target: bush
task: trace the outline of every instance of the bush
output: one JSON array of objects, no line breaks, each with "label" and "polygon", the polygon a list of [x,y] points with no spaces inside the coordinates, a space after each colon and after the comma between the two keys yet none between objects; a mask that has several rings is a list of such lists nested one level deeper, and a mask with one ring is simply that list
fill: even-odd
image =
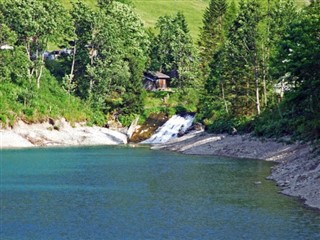
[{"label": "bush", "polygon": [[320,113],[314,112],[308,110],[308,106],[302,101],[298,101],[294,98],[292,99],[293,94],[291,94],[282,102],[277,106],[272,109],[268,110],[264,112],[252,122],[254,134],[258,136],[270,137],[274,137],[291,136],[292,138],[296,138],[310,141],[316,140],[320,138]]},{"label": "bush", "polygon": [[238,132],[241,133],[251,132],[253,127],[252,124],[252,120],[251,118],[243,117],[233,118],[225,116],[217,119],[213,121],[213,122],[206,125],[206,128],[209,132],[214,133],[224,133],[233,134]]},{"label": "bush", "polygon": [[0,121],[6,125],[7,124],[13,125],[17,119],[21,119],[31,123],[32,122],[39,122],[44,121],[49,118],[56,118],[65,117],[69,122],[91,121],[96,123],[104,124],[106,119],[103,116],[103,123],[102,122],[100,116],[102,114],[97,113],[93,114],[93,112],[87,104],[63,90],[55,78],[51,76],[49,72],[45,69],[40,84],[40,89],[37,89],[34,81],[30,83],[26,80],[21,84],[8,81],[1,82],[0,87],[0,114],[1,118]]},{"label": "bush", "polygon": [[122,125],[122,126],[126,126],[127,127],[131,125],[132,121],[137,118],[137,115],[133,114],[129,114],[131,115],[120,115],[118,119],[119,119],[119,120]]}]

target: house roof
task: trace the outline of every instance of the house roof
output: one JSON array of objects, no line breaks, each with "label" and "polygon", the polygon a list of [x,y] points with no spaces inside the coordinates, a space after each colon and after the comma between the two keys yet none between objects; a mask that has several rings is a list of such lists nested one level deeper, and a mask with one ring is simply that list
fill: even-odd
[{"label": "house roof", "polygon": [[144,75],[149,75],[156,79],[170,79],[170,76],[169,76],[158,71],[156,72],[150,71],[148,72]]},{"label": "house roof", "polygon": [[169,76],[158,71],[154,73],[154,77],[155,76],[160,79],[170,79],[170,76]]},{"label": "house roof", "polygon": [[148,80],[154,82],[158,80],[156,78],[150,77],[146,75],[143,77]]}]

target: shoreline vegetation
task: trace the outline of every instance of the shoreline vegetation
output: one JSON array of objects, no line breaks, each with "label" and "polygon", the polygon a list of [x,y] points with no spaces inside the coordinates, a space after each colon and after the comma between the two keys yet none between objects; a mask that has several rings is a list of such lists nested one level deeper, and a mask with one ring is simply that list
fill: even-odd
[{"label": "shoreline vegetation", "polygon": [[[307,206],[320,210],[320,155],[316,156],[312,151],[312,147],[308,144],[302,143],[289,143],[281,142],[271,139],[266,139],[254,137],[249,134],[238,135],[216,134],[210,134],[203,131],[194,131],[163,144],[152,145],[151,149],[176,151],[183,154],[223,156],[228,157],[250,159],[259,159],[267,161],[272,161],[277,163],[272,169],[271,174],[268,179],[276,181],[283,194],[300,198],[304,201]],[[47,122],[29,125],[20,121],[11,129],[0,129],[0,139],[1,149],[58,146],[85,146],[104,145],[127,144],[127,136],[124,131],[114,130],[94,126],[90,127],[78,123],[72,126],[62,118],[53,123]]]}]

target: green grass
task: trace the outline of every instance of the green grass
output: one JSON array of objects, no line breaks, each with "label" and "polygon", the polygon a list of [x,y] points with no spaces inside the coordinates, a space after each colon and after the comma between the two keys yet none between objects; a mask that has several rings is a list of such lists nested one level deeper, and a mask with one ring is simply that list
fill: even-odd
[{"label": "green grass", "polygon": [[[133,0],[135,10],[140,16],[144,23],[146,27],[154,27],[157,20],[160,16],[166,15],[171,15],[175,14],[179,11],[183,12],[185,16],[189,26],[192,37],[196,40],[199,35],[199,29],[202,25],[202,18],[204,11],[208,5],[209,0]],[[70,5],[71,0],[60,0],[66,8],[71,8],[71,3]],[[89,6],[94,7],[96,6],[96,0],[84,0]]]},{"label": "green grass", "polygon": [[45,70],[41,83],[40,89],[36,89],[34,82],[31,85],[26,82],[21,86],[11,82],[1,82],[0,89],[0,126],[12,126],[17,120],[21,119],[29,123],[46,121],[50,117],[55,119],[63,117],[67,119],[70,122],[90,121],[94,122],[95,115],[89,106],[88,106],[77,98],[69,95],[61,88],[56,80]]},{"label": "green grass", "polygon": [[[183,12],[185,16],[190,29],[190,32],[195,42],[199,36],[199,30],[202,26],[202,22],[203,14],[206,8],[209,4],[210,0],[132,0],[136,11],[139,14],[147,28],[154,27],[157,20],[160,16],[166,15],[171,15],[175,14],[179,11]],[[96,6],[96,0],[84,0],[89,6],[94,7]],[[60,0],[67,9],[71,7],[70,0]],[[309,0],[296,0],[298,6],[301,6],[309,2]]]},{"label": "green grass", "polygon": [[140,15],[144,22],[146,27],[154,27],[156,22],[159,17],[167,14],[170,15],[176,14],[180,10],[185,16],[189,26],[190,32],[194,40],[198,39],[199,33],[199,29],[202,25],[202,17],[205,10],[208,5],[209,0],[134,0],[135,9],[139,15]]}]

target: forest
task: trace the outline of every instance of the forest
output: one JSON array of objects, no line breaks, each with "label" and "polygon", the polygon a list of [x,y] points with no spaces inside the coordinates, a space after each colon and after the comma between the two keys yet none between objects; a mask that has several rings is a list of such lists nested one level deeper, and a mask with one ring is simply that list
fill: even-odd
[{"label": "forest", "polygon": [[[54,0],[0,0],[0,121],[2,127],[12,126],[19,118],[29,123],[40,122],[50,118],[64,117],[71,122],[85,121],[89,124],[104,125],[110,119],[117,119],[126,127],[139,115],[142,122],[151,114],[162,112],[171,117],[174,113],[197,112],[197,121],[202,123],[209,132],[251,132],[258,136],[271,137],[289,136],[308,141],[318,141],[320,137],[320,0],[312,0],[304,6],[298,6],[295,0],[242,0],[236,1],[210,0],[202,18],[202,25],[196,38],[192,36],[183,11],[159,17],[154,27],[145,27],[142,20],[136,12],[132,1],[122,0],[98,0],[94,7],[82,1],[75,1],[67,9],[61,2]],[[143,74],[147,71],[158,71],[171,75],[170,91],[146,91],[143,86]],[[48,49],[65,49],[55,57]]]}]

